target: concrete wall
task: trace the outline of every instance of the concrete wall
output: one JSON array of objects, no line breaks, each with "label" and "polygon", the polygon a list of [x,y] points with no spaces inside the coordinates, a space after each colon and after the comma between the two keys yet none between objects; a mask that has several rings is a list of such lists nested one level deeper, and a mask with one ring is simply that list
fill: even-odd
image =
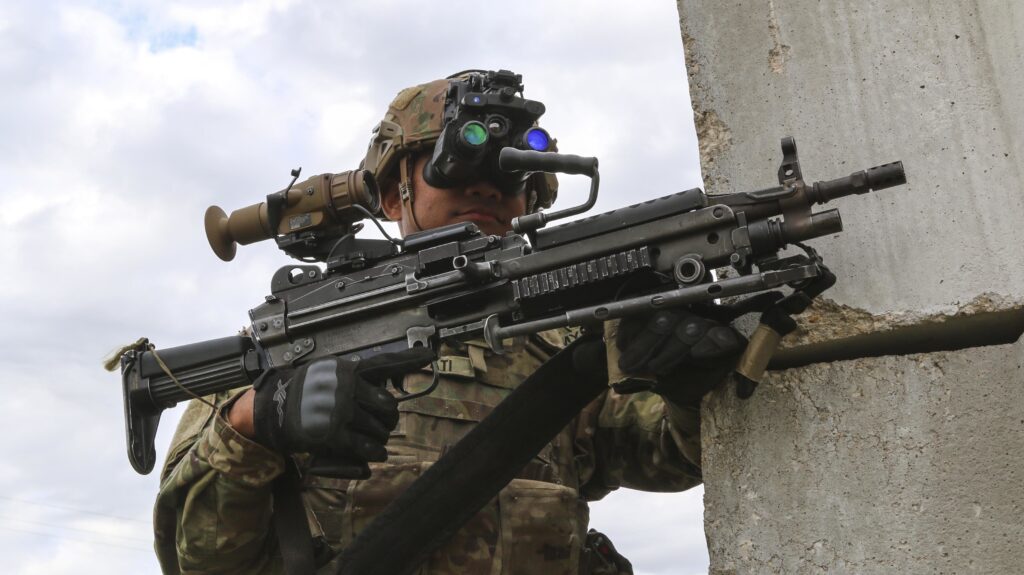
[{"label": "concrete wall", "polygon": [[847,358],[776,373],[749,402],[738,402],[725,391],[706,402],[704,434],[706,525],[713,573],[1020,572],[1024,559],[1021,507],[1024,503],[1024,354],[1015,340],[1024,328],[1024,9],[1010,0],[980,0],[959,2],[798,0],[679,0],[680,20],[706,185],[711,193],[749,190],[774,184],[782,135],[796,136],[805,180],[828,179],[897,159],[905,163],[909,186],[836,201],[847,229],[838,237],[814,240],[840,281],[828,295],[835,301],[811,311],[788,351],[810,350],[799,363]]},{"label": "concrete wall", "polygon": [[728,394],[719,394],[706,404],[703,425],[705,485],[705,524],[713,573],[1020,573],[1024,567],[1024,405],[1021,399],[1024,343],[947,352],[843,361],[774,373],[749,402]]},{"label": "concrete wall", "polygon": [[898,159],[905,163],[909,186],[839,202],[847,230],[839,241],[818,242],[841,279],[833,294],[842,302],[875,312],[941,308],[985,292],[1018,293],[1024,290],[1024,265],[1020,265],[1024,240],[1024,96],[1024,8],[1011,0],[983,0],[950,2],[866,0],[843,2],[836,0],[681,0],[679,4],[690,85],[700,141],[704,179],[709,192],[740,191],[774,184],[780,155],[779,140],[784,135],[796,136],[805,179],[829,179],[860,169]]}]

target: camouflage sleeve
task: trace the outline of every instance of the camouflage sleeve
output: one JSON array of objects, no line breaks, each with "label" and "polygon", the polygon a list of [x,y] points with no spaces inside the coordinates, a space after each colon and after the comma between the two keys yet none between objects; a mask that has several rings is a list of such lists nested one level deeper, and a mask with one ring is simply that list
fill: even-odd
[{"label": "camouflage sleeve", "polygon": [[640,490],[661,492],[682,491],[701,483],[700,456],[700,414],[698,408],[684,408],[665,401],[658,395],[648,392],[625,395],[610,390],[581,414],[580,424],[587,428],[577,437],[588,437],[584,444],[578,445],[583,494],[589,500],[596,500],[621,486]]},{"label": "camouflage sleeve", "polygon": [[237,396],[237,391],[228,398],[217,397],[216,410],[194,400],[183,416],[173,441],[163,473],[154,513],[155,547],[164,574],[268,574],[281,572],[279,555],[275,551],[276,541],[271,532],[271,482],[284,471],[284,462],[281,456],[246,438],[230,427],[222,411]]},{"label": "camouflage sleeve", "polygon": [[[680,407],[665,401],[658,395],[648,392],[624,395],[609,389],[582,411],[575,424],[573,451],[579,476],[580,492],[586,500],[597,500],[618,487],[660,492],[682,491],[701,483],[700,408]],[[551,330],[537,335],[555,350],[563,348],[580,335],[578,330]],[[607,357],[610,381],[620,381],[624,376],[613,368],[619,354],[613,347]],[[605,324],[605,341],[615,341],[616,321]]]},{"label": "camouflage sleeve", "polygon": [[[581,413],[576,445],[578,467],[580,472],[582,493],[588,500],[596,500],[621,486],[647,491],[681,491],[701,483],[700,456],[700,409],[677,406],[650,392],[620,394],[610,389]],[[643,375],[627,374],[618,369],[620,350],[610,342],[607,346],[607,363],[609,383],[620,383],[628,379],[644,379]],[[617,341],[618,321],[611,321],[604,324],[605,342]]]}]

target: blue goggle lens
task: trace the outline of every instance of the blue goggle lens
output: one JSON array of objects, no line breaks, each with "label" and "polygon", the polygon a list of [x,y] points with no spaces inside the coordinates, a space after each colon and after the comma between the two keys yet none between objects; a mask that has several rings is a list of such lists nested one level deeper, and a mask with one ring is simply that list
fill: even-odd
[{"label": "blue goggle lens", "polygon": [[537,128],[532,128],[526,133],[524,138],[527,145],[530,149],[537,151],[546,151],[550,145],[550,137],[543,129]]}]

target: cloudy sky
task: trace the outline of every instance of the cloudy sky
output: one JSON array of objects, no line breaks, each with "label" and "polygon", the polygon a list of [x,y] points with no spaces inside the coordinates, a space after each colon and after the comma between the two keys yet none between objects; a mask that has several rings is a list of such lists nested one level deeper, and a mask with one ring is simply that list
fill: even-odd
[{"label": "cloudy sky", "polygon": [[[307,175],[356,167],[373,126],[398,89],[467,68],[508,69],[523,74],[528,96],[548,105],[543,123],[566,152],[600,157],[602,173],[601,211],[699,185],[699,170],[675,5],[671,0],[624,2],[522,0],[503,4],[450,1],[431,11],[413,1],[317,2],[307,0],[2,1],[0,5],[0,250],[0,311],[8,326],[0,331],[0,420],[0,550],[6,574],[159,573],[151,547],[150,513],[158,478],[136,475],[126,459],[119,378],[99,368],[103,354],[144,334],[163,348],[232,334],[246,322],[246,312],[268,294],[271,272],[291,261],[269,244],[242,248],[233,263],[223,263],[210,252],[202,228],[202,212],[212,203],[229,210],[253,203],[287,184],[289,169],[301,165]],[[608,532],[641,574],[693,574],[707,571],[700,488],[684,494],[661,495],[620,492],[593,506],[592,526]],[[583,200],[588,181],[563,177],[560,206]],[[162,459],[179,410],[165,413],[156,446]]]}]

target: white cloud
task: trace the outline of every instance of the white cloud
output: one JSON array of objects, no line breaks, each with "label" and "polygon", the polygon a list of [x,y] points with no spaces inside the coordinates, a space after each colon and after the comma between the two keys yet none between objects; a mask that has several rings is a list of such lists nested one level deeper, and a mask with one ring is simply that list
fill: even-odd
[{"label": "white cloud", "polygon": [[[405,0],[362,3],[301,0],[256,1],[58,0],[0,4],[0,175],[0,268],[0,313],[9,327],[0,331],[1,417],[8,432],[0,440],[0,516],[23,520],[0,520],[0,548],[9,574],[157,573],[155,558],[145,542],[157,477],[135,475],[126,461],[119,380],[99,369],[99,358],[117,345],[145,334],[162,347],[228,335],[245,324],[247,310],[262,301],[274,269],[292,262],[269,244],[242,247],[236,260],[226,265],[211,254],[202,231],[202,212],[214,202],[229,211],[258,201],[287,184],[289,169],[301,165],[305,175],[351,169],[358,163],[372,127],[399,88],[472,67],[507,68],[523,74],[528,96],[546,102],[544,122],[566,152],[600,156],[603,182],[599,209],[609,209],[699,185],[696,151],[675,8],[672,3],[551,2],[525,1],[503,7],[461,0],[438,10]],[[611,534],[642,574],[695,573],[707,568],[697,492],[680,496],[617,493],[594,506],[595,526]],[[583,177],[564,178],[560,207],[583,199],[588,185]],[[162,458],[179,410],[166,412],[157,443]]]},{"label": "white cloud", "polygon": [[606,534],[620,552],[632,561],[636,575],[696,575],[707,572],[708,554],[703,532],[703,485],[681,493],[647,493],[629,490],[616,491],[601,501],[591,505],[591,527]]}]

